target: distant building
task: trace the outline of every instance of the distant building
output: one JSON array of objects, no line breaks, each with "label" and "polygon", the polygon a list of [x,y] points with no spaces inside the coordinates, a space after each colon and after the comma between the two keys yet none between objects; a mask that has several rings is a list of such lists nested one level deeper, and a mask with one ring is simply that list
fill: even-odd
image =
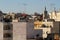
[{"label": "distant building", "polygon": [[48,19],[49,18],[48,11],[46,10],[46,6],[43,14],[43,19]]},{"label": "distant building", "polygon": [[57,16],[57,15],[56,11],[49,13],[50,15],[50,19],[52,19],[56,20]]},{"label": "distant building", "polygon": [[[29,23],[29,22],[8,22],[8,23],[5,23],[5,22],[3,23],[3,22],[0,22],[1,25],[0,25],[1,27],[0,27],[1,29],[0,29],[0,32],[1,32],[0,34],[2,35],[0,37],[1,40],[8,40],[9,39],[9,40],[20,40],[21,39],[21,40],[26,40],[26,38],[35,38],[35,37],[38,34],[40,35],[40,37],[43,37],[43,34],[42,33],[43,33],[43,30],[44,28],[41,29],[34,29],[34,23]],[[48,31],[50,32],[50,29],[48,28],[47,29],[49,29]],[[46,29],[46,28],[45,28]],[[7,34],[6,34],[7,33]]]},{"label": "distant building", "polygon": [[54,11],[50,13],[49,14],[50,19],[54,19],[56,21],[60,21],[60,12],[58,11]]},{"label": "distant building", "polygon": [[55,21],[57,22],[53,22],[53,28],[51,28],[51,30],[53,34],[56,33],[60,34],[60,21]]},{"label": "distant building", "polygon": [[[34,23],[34,27],[35,29],[46,28],[52,28],[53,26],[53,22],[43,22],[35,21]],[[45,26],[45,27],[44,28],[44,26]]]},{"label": "distant building", "polygon": [[35,21],[34,24],[34,29],[37,30],[42,30],[43,34],[42,32],[42,36],[43,38],[47,38],[48,34],[49,34],[53,33],[51,32],[51,28],[53,28],[53,22],[43,22]]},{"label": "distant building", "polygon": [[6,15],[9,15],[13,18],[11,19],[15,19],[15,13],[11,12]]},{"label": "distant building", "polygon": [[18,19],[13,19],[12,22],[18,22]]}]

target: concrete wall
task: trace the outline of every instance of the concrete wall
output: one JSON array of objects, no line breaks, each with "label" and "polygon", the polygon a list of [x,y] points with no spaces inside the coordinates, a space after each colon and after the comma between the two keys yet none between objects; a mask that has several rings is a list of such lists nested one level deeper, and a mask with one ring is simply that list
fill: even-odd
[{"label": "concrete wall", "polygon": [[13,40],[26,40],[26,23],[24,22],[15,22],[17,23],[13,23]]},{"label": "concrete wall", "polygon": [[40,36],[41,38],[42,36],[43,31],[42,33],[43,30],[41,29],[34,29],[34,24],[32,23],[27,23],[27,38],[32,38],[36,36],[38,33]]},{"label": "concrete wall", "polygon": [[[38,34],[39,34],[41,38],[42,36],[43,30],[41,29],[34,29],[34,23],[22,22],[12,22],[13,26],[13,40],[28,40],[25,38],[32,38],[36,36]],[[0,40],[3,40],[3,23],[0,22]]]},{"label": "concrete wall", "polygon": [[12,25],[13,23],[13,40],[21,40],[19,39],[24,40],[26,40],[26,38],[32,38],[36,36],[38,34],[39,34],[41,38],[42,36],[42,29],[38,30],[35,30],[34,28],[34,24],[33,23],[25,22],[15,22],[17,23],[13,22]]},{"label": "concrete wall", "polygon": [[3,40],[3,23],[0,22],[0,40]]},{"label": "concrete wall", "polygon": [[52,33],[59,33],[60,22],[54,22],[53,24],[53,28],[51,29]]}]

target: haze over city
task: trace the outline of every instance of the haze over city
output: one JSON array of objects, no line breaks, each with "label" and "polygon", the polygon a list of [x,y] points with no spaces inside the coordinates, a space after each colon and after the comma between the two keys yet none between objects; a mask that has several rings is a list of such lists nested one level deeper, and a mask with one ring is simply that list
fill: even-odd
[{"label": "haze over city", "polygon": [[0,10],[4,12],[25,12],[31,14],[35,12],[42,13],[44,10],[45,5],[46,6],[48,11],[50,12],[54,6],[55,8],[56,6],[56,10],[59,10],[60,6],[59,4],[60,0],[0,0]]}]

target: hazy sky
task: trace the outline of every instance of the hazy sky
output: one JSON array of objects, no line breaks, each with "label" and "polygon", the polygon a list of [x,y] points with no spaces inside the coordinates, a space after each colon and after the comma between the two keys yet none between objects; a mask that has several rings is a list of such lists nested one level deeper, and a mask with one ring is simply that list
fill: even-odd
[{"label": "hazy sky", "polygon": [[31,12],[31,14],[35,12],[42,13],[44,10],[45,5],[46,6],[48,11],[52,11],[51,10],[55,5],[56,9],[59,9],[60,7],[60,0],[0,0],[0,10],[4,12],[23,12],[23,11],[30,14]]}]

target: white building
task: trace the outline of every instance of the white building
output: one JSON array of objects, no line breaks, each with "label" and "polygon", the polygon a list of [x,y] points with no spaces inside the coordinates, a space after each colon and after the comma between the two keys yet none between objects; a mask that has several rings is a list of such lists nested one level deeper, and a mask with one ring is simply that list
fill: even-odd
[{"label": "white building", "polygon": [[60,12],[54,12],[54,11],[50,13],[49,14],[50,19],[54,19],[56,21],[60,21]]}]

